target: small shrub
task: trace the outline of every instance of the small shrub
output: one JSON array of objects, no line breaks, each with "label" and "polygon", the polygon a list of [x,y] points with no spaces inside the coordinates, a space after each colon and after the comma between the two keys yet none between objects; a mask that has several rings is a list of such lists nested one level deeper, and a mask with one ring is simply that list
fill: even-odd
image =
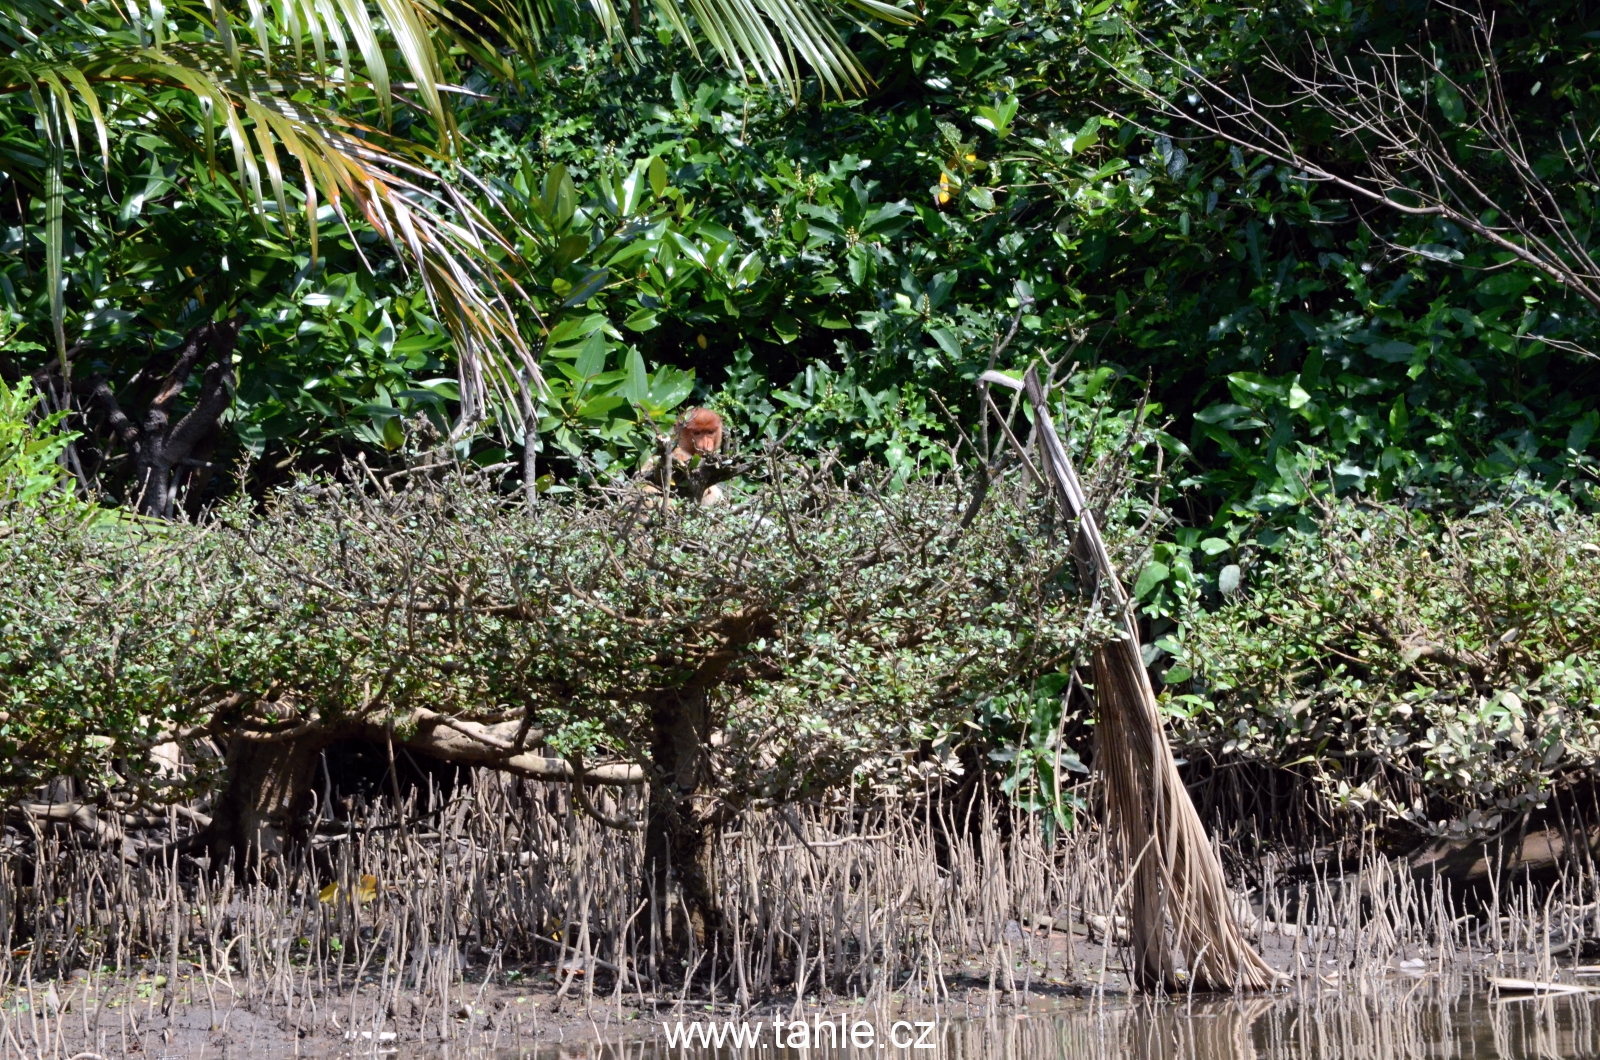
[{"label": "small shrub", "polygon": [[12,386],[0,379],[0,505],[9,508],[35,507],[50,500],[68,496],[63,489],[70,475],[60,464],[60,458],[76,435],[59,430],[65,414],[59,412],[43,417],[34,416],[41,396],[31,392],[30,382],[25,379]]}]

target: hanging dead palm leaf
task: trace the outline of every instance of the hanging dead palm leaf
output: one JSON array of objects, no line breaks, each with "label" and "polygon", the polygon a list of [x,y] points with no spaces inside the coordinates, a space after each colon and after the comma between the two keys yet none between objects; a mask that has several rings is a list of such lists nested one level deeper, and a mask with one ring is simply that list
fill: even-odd
[{"label": "hanging dead palm leaf", "polygon": [[1191,984],[1214,989],[1259,990],[1272,986],[1279,977],[1246,941],[1236,921],[1220,863],[1179,774],[1144,663],[1131,602],[1114,567],[1078,476],[1054,427],[1048,396],[1032,367],[1021,382],[997,371],[984,372],[982,381],[1024,391],[1033,410],[1045,486],[1076,524],[1071,552],[1085,586],[1100,594],[1121,626],[1120,635],[1095,649],[1092,660],[1098,721],[1097,767],[1102,775],[1113,828],[1120,835],[1132,878],[1130,930],[1135,963],[1134,976],[1147,989]]}]

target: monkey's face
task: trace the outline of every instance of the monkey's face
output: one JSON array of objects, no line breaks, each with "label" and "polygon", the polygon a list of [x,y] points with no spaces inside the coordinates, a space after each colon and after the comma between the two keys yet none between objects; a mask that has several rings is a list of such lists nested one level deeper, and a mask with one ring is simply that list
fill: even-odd
[{"label": "monkey's face", "polygon": [[694,455],[705,455],[717,452],[722,444],[722,420],[716,413],[708,409],[693,409],[680,422],[677,433],[677,447],[685,458]]}]

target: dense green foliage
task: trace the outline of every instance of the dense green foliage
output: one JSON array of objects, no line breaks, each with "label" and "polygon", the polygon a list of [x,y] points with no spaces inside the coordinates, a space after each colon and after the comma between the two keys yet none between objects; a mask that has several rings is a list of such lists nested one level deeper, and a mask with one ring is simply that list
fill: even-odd
[{"label": "dense green foliage", "polygon": [[1253,568],[1235,600],[1215,612],[1194,611],[1188,637],[1168,672],[1167,708],[1180,743],[1218,763],[1259,762],[1303,772],[1316,780],[1329,811],[1436,832],[1491,830],[1548,801],[1559,786],[1600,763],[1600,529],[1594,518],[1531,508],[1443,520],[1388,507],[1340,506],[1332,510],[1316,535],[1295,535],[1276,561]]},{"label": "dense green foliage", "polygon": [[32,508],[49,499],[63,497],[67,471],[60,464],[60,458],[71,439],[57,429],[65,414],[59,413],[34,420],[39,399],[25,382],[10,386],[0,381],[0,505],[14,509]]},{"label": "dense green foliage", "polygon": [[[1139,15],[1048,4],[931,7],[925,25],[871,53],[885,87],[864,104],[816,104],[795,115],[762,95],[681,70],[645,86],[592,62],[533,99],[538,140],[525,148],[541,163],[600,169],[611,155],[658,154],[700,208],[761,253],[766,269],[747,297],[732,304],[653,280],[620,295],[613,316],[655,326],[638,340],[649,356],[723,369],[722,400],[758,423],[775,408],[801,410],[818,436],[848,439],[893,461],[931,455],[948,428],[930,405],[929,389],[963,410],[1020,280],[1037,300],[1010,360],[1062,355],[1083,335],[1072,359],[1152,382],[1156,397],[1196,456],[1186,498],[1195,521],[1291,510],[1305,501],[1301,478],[1331,476],[1341,489],[1464,491],[1521,474],[1556,480],[1596,436],[1593,360],[1527,338],[1533,332],[1586,342],[1593,316],[1558,288],[1460,234],[1349,202],[1282,169],[1208,142],[1178,141],[1137,126],[1140,103],[1114,72],[1157,65],[1136,34],[1199,50],[1219,71],[1306,32],[1345,30],[1381,43],[1420,25],[1403,15],[1313,13],[1301,19],[1247,8]],[[1581,63],[1529,103],[1528,134],[1541,135],[1566,118],[1591,125]],[[1578,25],[1556,40],[1533,13],[1505,58],[1513,66],[1587,47]],[[516,129],[528,104],[518,102],[499,126]]]},{"label": "dense green foliage", "polygon": [[[332,437],[379,450],[399,446],[395,415],[418,403],[470,430],[541,389],[539,357],[553,326],[526,290],[574,262],[569,244],[544,248],[538,236],[570,237],[571,195],[543,232],[525,229],[515,207],[460,165],[463,143],[453,103],[464,81],[507,83],[548,55],[550,34],[585,31],[615,40],[623,18],[607,0],[573,6],[560,0],[325,5],[303,0],[158,6],[17,0],[0,8],[0,177],[7,223],[0,286],[5,307],[6,375],[54,376],[53,388],[107,437],[84,474],[86,489],[101,488],[161,517],[173,515],[169,485],[175,469],[197,497],[210,480],[219,416],[233,412],[232,441],[259,455],[272,422],[292,453]],[[651,10],[664,38],[705,43],[740,73],[797,93],[801,62],[835,96],[865,88],[865,76],[821,9],[804,0],[763,8],[717,0],[695,3],[692,28],[677,0],[656,0]],[[252,331],[238,360],[229,334],[220,358],[200,371],[179,350],[211,325]],[[892,24],[910,17],[882,0],[848,0],[851,8]],[[600,284],[571,285],[557,274],[559,309],[582,305]],[[432,380],[447,335],[457,386]],[[189,390],[191,423],[172,428],[172,402]],[[315,390],[350,366],[357,379]],[[229,408],[238,389],[246,391],[246,409]],[[241,362],[253,378],[225,380]],[[132,404],[148,397],[152,416]]]},{"label": "dense green foliage", "polygon": [[[909,467],[940,465],[951,432],[931,394],[971,418],[971,383],[1020,290],[1033,300],[1007,362],[1062,355],[1151,387],[1192,456],[1181,510],[1192,525],[1281,516],[1303,505],[1306,477],[1385,495],[1421,490],[1447,499],[1520,477],[1562,481],[1596,438],[1593,358],[1531,338],[1543,334],[1586,349],[1594,327],[1590,309],[1534,270],[1446,225],[1376,208],[1184,129],[1155,111],[1134,82],[1182,101],[1168,51],[1219,79],[1256,68],[1258,92],[1274,88],[1256,60],[1270,52],[1294,61],[1308,33],[1348,52],[1430,34],[1443,49],[1469,47],[1445,14],[1421,8],[1096,7],[1051,1],[992,5],[937,4],[903,33],[849,38],[880,84],[862,100],[800,102],[700,67],[676,38],[637,38],[638,65],[575,31],[513,88],[468,65],[466,86],[494,96],[457,108],[466,165],[498,199],[462,186],[486,208],[506,210],[531,327],[557,331],[541,359],[555,387],[540,415],[542,433],[565,457],[545,466],[559,478],[635,464],[646,437],[682,396],[686,379],[756,433],[778,416],[803,415],[806,437]],[[160,137],[115,126],[114,175],[101,200],[71,200],[67,292],[74,337],[114,381],[130,380],[196,310],[194,277],[214,278],[199,304],[246,312],[230,444],[289,467],[350,446],[397,451],[402,416],[428,410],[444,425],[457,410],[453,352],[414,284],[370,231],[350,238],[327,216],[316,269],[300,243],[261,229],[237,188],[181,175]],[[1497,45],[1519,126],[1580,233],[1588,231],[1588,171],[1562,154],[1561,129],[1593,126],[1584,8],[1533,3],[1500,18]],[[26,247],[43,229],[32,213],[12,241],[7,296],[38,350],[15,346],[17,366],[46,360],[48,315]],[[501,439],[520,440],[524,415],[514,405],[498,408]],[[1291,111],[1294,128],[1315,144],[1324,116]]]},{"label": "dense green foliage", "polygon": [[[475,479],[421,474],[350,486],[304,482],[273,496],[265,518],[231,506],[206,528],[145,524],[109,529],[33,521],[0,538],[0,612],[0,736],[10,784],[26,787],[61,772],[86,778],[103,792],[150,779],[144,751],[160,742],[255,733],[312,742],[390,731],[401,744],[440,719],[500,724],[561,756],[647,765],[653,721],[665,702],[695,693],[710,697],[717,794],[732,804],[788,799],[854,777],[861,783],[919,784],[922,772],[958,768],[950,757],[976,702],[1067,664],[1100,629],[1049,548],[1028,505],[998,491],[965,530],[956,517],[971,497],[951,483],[931,479],[885,497],[872,482],[775,460],[761,473],[762,489],[725,508],[661,508],[658,496],[633,493],[566,504],[507,505]],[[511,736],[503,731],[478,756],[491,761]]]},{"label": "dense green foliage", "polygon": [[[489,252],[546,386],[531,403],[486,384],[487,408],[468,407],[478,371],[402,252],[354,216],[287,225],[270,198],[227,170],[196,165],[204,118],[192,93],[149,89],[156,126],[133,97],[106,104],[104,156],[52,195],[37,110],[18,92],[0,98],[2,374],[50,376],[66,345],[74,361],[73,465],[112,499],[132,496],[127,448],[87,389],[100,381],[132,410],[165,387],[173,349],[200,320],[242,318],[224,414],[189,465],[190,511],[241,491],[259,503],[300,472],[334,469],[355,452],[388,471],[406,461],[407,423],[421,416],[507,491],[518,445],[536,447],[541,489],[616,485],[657,452],[661,431],[692,402],[720,408],[742,447],[771,439],[888,468],[885,491],[972,461],[957,437],[981,418],[974,384],[1015,316],[1021,327],[995,366],[1011,372],[1041,358],[1071,367],[1061,416],[1093,460],[1112,452],[1144,390],[1151,424],[1133,459],[1143,472],[1165,471],[1154,543],[1127,560],[1156,666],[1193,745],[1284,766],[1311,755],[1334,796],[1423,826],[1542,799],[1541,773],[1588,760],[1592,646],[1552,617],[1590,593],[1582,576],[1553,559],[1589,538],[1580,514],[1548,532],[1531,521],[1405,524],[1396,517],[1321,513],[1336,494],[1442,514],[1533,496],[1578,513],[1592,508],[1600,418],[1596,309],[1555,277],[1461,226],[1366,199],[1203,133],[1222,86],[1252,85],[1304,150],[1334,172],[1361,174],[1374,147],[1303,103],[1267,58],[1310,71],[1314,45],[1360,66],[1373,50],[1419,47],[1462,78],[1459,92],[1411,59],[1395,67],[1445,150],[1484,191],[1489,226],[1531,207],[1503,154],[1484,149],[1472,103],[1484,89],[1468,19],[1439,4],[1182,5],[1035,0],[935,0],[915,25],[840,32],[877,83],[859,98],[826,98],[814,82],[798,98],[698,63],[681,33],[646,17],[625,47],[593,26],[566,20],[532,49],[458,52],[448,73],[464,88],[446,123],[398,108],[390,126],[364,89],[327,103],[342,118],[385,127],[382,143],[429,166],[463,218],[483,218],[504,242]],[[1510,120],[1575,247],[1590,246],[1600,182],[1587,153],[1600,113],[1592,53],[1600,13],[1572,0],[1499,5],[1491,54]],[[1048,667],[971,699],[1015,795],[1037,806],[1063,760],[1059,674]],[[124,542],[71,537],[74,560],[102,570],[98,548],[132,548],[110,584],[127,597],[194,547],[199,570],[227,535],[216,529]],[[1464,670],[1386,643],[1379,626],[1475,654],[1516,625],[1520,648]],[[132,711],[150,733],[192,721],[192,694]],[[49,239],[61,230],[64,335],[52,334]],[[271,501],[284,540],[325,532],[329,513],[308,510],[302,531]],[[1479,614],[1459,606],[1465,575],[1501,586]],[[49,545],[29,538],[16,562],[44,579]],[[63,574],[31,585],[40,594],[90,592]],[[183,8],[184,32],[207,44],[207,13]],[[594,703],[585,708],[617,740],[627,723]],[[1513,588],[1528,563],[1568,574]],[[1482,752],[1494,768],[1463,781],[1459,761]],[[552,532],[584,507],[542,513]],[[1544,735],[1515,744],[1512,716]],[[349,712],[348,688],[316,709]],[[199,374],[175,384],[198,402]]]}]

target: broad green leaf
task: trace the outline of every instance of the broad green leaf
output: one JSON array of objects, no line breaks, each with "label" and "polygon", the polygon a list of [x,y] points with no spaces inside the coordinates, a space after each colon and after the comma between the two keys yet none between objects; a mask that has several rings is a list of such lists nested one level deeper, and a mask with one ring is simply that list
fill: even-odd
[{"label": "broad green leaf", "polygon": [[1392,436],[1397,440],[1403,437],[1409,424],[1409,416],[1404,395],[1397,397],[1389,412],[1388,420]]},{"label": "broad green leaf", "polygon": [[552,269],[559,273],[585,256],[589,249],[590,240],[588,234],[572,234],[562,239],[558,245],[550,260]]},{"label": "broad green leaf", "polygon": [[1585,452],[1600,426],[1600,412],[1591,410],[1571,428],[1565,441],[1566,448],[1579,453]]},{"label": "broad green leaf", "polygon": [[582,317],[569,316],[563,319],[552,329],[548,338],[548,345],[554,347],[580,339],[603,329],[607,321],[603,314],[590,314]]},{"label": "broad green leaf", "polygon": [[582,304],[601,291],[611,281],[611,273],[605,269],[592,269],[575,285],[563,301],[565,307],[574,307]]},{"label": "broad green leaf", "polygon": [[927,333],[952,361],[959,361],[962,355],[961,345],[954,335],[948,328],[941,326],[926,328]]},{"label": "broad green leaf", "polygon": [[572,218],[576,208],[577,192],[567,169],[563,164],[557,163],[545,175],[542,193],[544,210],[554,230],[558,232],[565,230]]},{"label": "broad green leaf", "polygon": [[606,344],[601,333],[595,332],[590,334],[580,349],[575,362],[574,368],[579,378],[592,378],[599,375],[604,369],[606,357]]},{"label": "broad green leaf", "polygon": [[1145,599],[1150,595],[1169,577],[1170,571],[1167,565],[1157,561],[1152,561],[1141,571],[1134,588],[1134,596],[1138,599]]},{"label": "broad green leaf", "polygon": [[578,416],[585,418],[603,418],[626,403],[626,399],[622,396],[617,394],[607,394],[594,397],[585,402],[578,410]]},{"label": "broad green leaf", "polygon": [[694,377],[693,370],[685,371],[670,367],[663,367],[657,371],[651,382],[650,393],[650,402],[664,412],[669,412],[684,402],[693,393]]},{"label": "broad green leaf", "polygon": [[980,106],[976,108],[976,116],[974,123],[992,132],[997,138],[1004,139],[1009,136],[1011,124],[1017,112],[1019,105],[1018,100],[1013,96],[1007,96],[991,106]]},{"label": "broad green leaf", "polygon": [[1435,97],[1440,109],[1447,121],[1457,125],[1463,124],[1467,117],[1466,108],[1460,94],[1453,85],[1441,75],[1434,78]]},{"label": "broad green leaf", "polygon": [[626,360],[626,378],[619,391],[630,403],[641,404],[651,397],[648,373],[641,354],[636,348],[630,348]]},{"label": "broad green leaf", "polygon": [[637,332],[646,332],[657,326],[658,320],[658,315],[654,310],[640,309],[632,313],[624,322],[624,327]]}]

